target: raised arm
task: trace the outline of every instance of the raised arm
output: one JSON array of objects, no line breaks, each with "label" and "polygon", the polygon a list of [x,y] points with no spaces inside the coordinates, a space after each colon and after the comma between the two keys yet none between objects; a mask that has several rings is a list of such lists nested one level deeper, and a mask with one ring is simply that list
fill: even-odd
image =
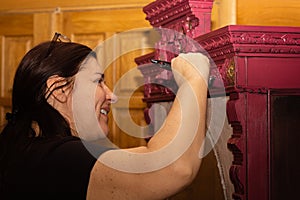
[{"label": "raised arm", "polygon": [[90,180],[87,199],[141,199],[145,200],[150,199],[162,199],[174,194],[190,183],[197,174],[201,161],[200,148],[203,143],[205,135],[206,104],[207,96],[207,82],[209,71],[209,59],[200,53],[189,53],[187,54],[181,54],[172,60],[172,67],[176,81],[179,87],[177,94],[171,109],[161,129],[152,137],[147,146],[122,150],[114,150],[108,151],[101,155],[92,170]]}]

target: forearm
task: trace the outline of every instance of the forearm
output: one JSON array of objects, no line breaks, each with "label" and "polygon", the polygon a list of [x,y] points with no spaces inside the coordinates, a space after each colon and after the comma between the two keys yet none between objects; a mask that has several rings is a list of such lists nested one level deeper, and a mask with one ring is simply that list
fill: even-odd
[{"label": "forearm", "polygon": [[206,82],[201,76],[186,82],[179,89],[176,98],[163,126],[148,143],[148,151],[157,151],[168,146],[174,146],[168,154],[174,156],[174,160],[179,157],[186,162],[185,165],[191,164],[190,167],[198,165],[200,161],[199,153],[205,134],[206,105],[207,97],[207,89]]},{"label": "forearm", "polygon": [[[200,77],[184,84],[179,88],[175,99],[171,109],[162,127],[151,139],[148,144],[148,148],[154,151],[159,149],[171,142],[177,134],[185,134],[187,137],[191,135],[197,136],[204,135],[204,128],[206,108],[207,91],[207,87],[204,80]],[[199,119],[198,124],[194,121]]]}]

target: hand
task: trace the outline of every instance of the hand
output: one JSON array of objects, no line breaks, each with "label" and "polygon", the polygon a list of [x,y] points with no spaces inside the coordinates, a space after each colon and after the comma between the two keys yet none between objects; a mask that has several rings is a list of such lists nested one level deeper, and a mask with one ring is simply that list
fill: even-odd
[{"label": "hand", "polygon": [[209,75],[210,65],[209,60],[206,56],[201,53],[184,53],[180,54],[176,57],[172,59],[171,64],[174,75],[175,80],[179,87],[185,82],[188,81],[195,79],[203,78],[207,84],[208,77]]}]

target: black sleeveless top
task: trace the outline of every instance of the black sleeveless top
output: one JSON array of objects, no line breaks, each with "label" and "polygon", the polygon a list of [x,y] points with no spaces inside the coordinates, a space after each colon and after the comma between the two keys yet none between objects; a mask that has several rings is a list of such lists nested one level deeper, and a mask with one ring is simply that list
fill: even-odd
[{"label": "black sleeveless top", "polygon": [[[87,188],[89,181],[90,173],[99,155],[109,149],[98,145],[87,143],[83,143],[79,138],[70,136],[70,137],[59,138],[43,140],[39,140],[32,143],[29,151],[20,156],[13,165],[9,166],[9,167],[2,176],[2,188],[0,196],[0,200],[11,199],[38,199],[42,200],[47,199],[55,200],[64,199],[86,199]],[[93,155],[88,151],[85,145],[89,145],[93,150]]]}]

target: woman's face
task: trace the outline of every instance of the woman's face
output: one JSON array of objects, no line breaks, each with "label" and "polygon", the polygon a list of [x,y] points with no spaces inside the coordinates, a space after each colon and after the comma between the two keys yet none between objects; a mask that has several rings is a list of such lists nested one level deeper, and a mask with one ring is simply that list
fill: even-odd
[{"label": "woman's face", "polygon": [[95,97],[95,112],[100,126],[105,134],[106,136],[109,130],[108,125],[108,114],[110,111],[110,105],[113,100],[114,102],[114,96],[110,89],[109,89],[105,83],[104,76],[104,74],[98,73],[97,74],[97,78],[98,84],[96,88]]},{"label": "woman's face", "polygon": [[108,114],[110,111],[110,107],[111,103],[117,100],[116,96],[115,96],[105,83],[104,78],[103,71],[104,71],[103,67],[98,64],[96,58],[89,56],[82,64],[79,71],[75,77],[75,81],[73,90],[72,94],[72,107],[73,115],[75,126],[79,136],[80,137],[87,140],[94,140],[105,137],[109,133],[108,120]]}]

